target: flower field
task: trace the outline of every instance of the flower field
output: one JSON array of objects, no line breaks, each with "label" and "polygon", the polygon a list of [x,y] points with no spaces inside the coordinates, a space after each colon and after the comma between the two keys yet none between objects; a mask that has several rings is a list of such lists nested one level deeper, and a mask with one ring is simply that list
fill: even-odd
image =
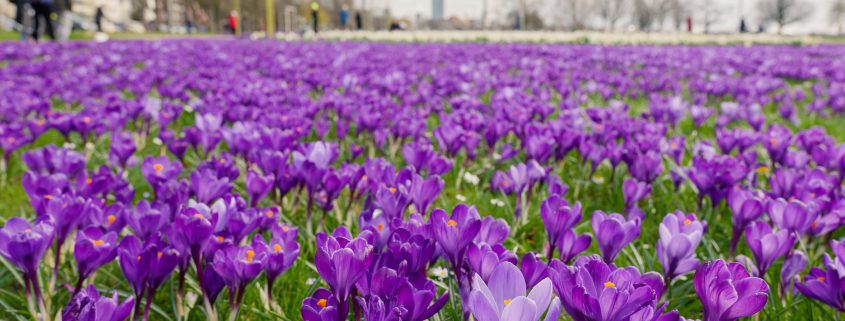
[{"label": "flower field", "polygon": [[391,44],[364,42],[294,42],[207,39],[183,40],[0,44],[0,264],[0,320],[448,320],[509,321],[842,320],[845,304],[845,189],[845,46],[612,46],[544,44]]}]

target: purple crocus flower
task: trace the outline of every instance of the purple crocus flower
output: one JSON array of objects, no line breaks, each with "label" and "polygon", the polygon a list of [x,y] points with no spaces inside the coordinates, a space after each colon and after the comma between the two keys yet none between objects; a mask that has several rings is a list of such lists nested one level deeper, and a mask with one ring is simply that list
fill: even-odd
[{"label": "purple crocus flower", "polygon": [[659,297],[663,286],[661,277],[653,272],[642,275],[635,267],[618,268],[611,264],[606,263],[596,256],[578,258],[573,266],[568,266],[557,260],[551,262],[549,273],[551,280],[564,308],[574,321],[605,321],[626,320],[635,313],[647,307],[654,305],[654,301]]},{"label": "purple crocus flower", "polygon": [[273,299],[272,290],[273,284],[276,278],[291,267],[299,256],[300,252],[300,248],[296,240],[298,229],[287,225],[277,225],[272,226],[272,237],[268,243],[260,235],[256,235],[253,240],[253,246],[260,252],[266,252],[266,258],[263,262],[263,269],[266,273],[268,298]]},{"label": "purple crocus flower", "polygon": [[601,211],[597,211],[593,213],[592,222],[592,227],[596,237],[603,259],[608,263],[612,263],[615,258],[623,248],[638,237],[640,233],[641,223],[640,218],[634,218],[630,220],[626,220],[621,214],[613,213],[608,215]]},{"label": "purple crocus flower", "polygon": [[632,176],[639,181],[651,184],[663,171],[662,159],[659,153],[650,150],[635,157],[630,165],[630,171]]},{"label": "purple crocus flower", "polygon": [[548,308],[549,312],[544,320],[558,320],[560,309],[558,299],[552,300],[552,282],[547,278],[539,282],[528,292],[525,280],[519,269],[513,264],[509,262],[503,262],[498,264],[486,283],[478,274],[473,279],[473,289],[469,297],[469,309],[476,320],[483,321],[513,320],[528,321],[538,321]]},{"label": "purple crocus flower", "polygon": [[731,321],[750,316],[760,311],[767,304],[769,288],[766,282],[762,279],[750,276],[744,267],[737,262],[727,263],[720,259],[710,263],[701,264],[696,271],[694,279],[694,286],[704,308],[702,321]]},{"label": "purple crocus flower", "polygon": [[149,157],[145,158],[142,164],[141,169],[143,175],[147,182],[151,184],[154,190],[156,190],[158,185],[162,183],[176,178],[182,172],[182,166],[181,162],[175,160],[171,161],[167,156],[160,156],[155,158]]},{"label": "purple crocus flower", "polygon": [[198,169],[191,174],[190,182],[191,190],[195,196],[197,201],[209,204],[231,191],[232,187],[232,183],[228,177],[224,176],[220,176],[218,172],[210,168],[206,168],[201,170]]},{"label": "purple crocus flower", "polygon": [[561,261],[568,263],[577,256],[589,247],[592,241],[592,236],[588,234],[578,234],[573,230],[568,230],[561,234],[560,234],[554,244],[560,253],[560,257]]},{"label": "purple crocus flower", "polygon": [[544,224],[550,245],[548,256],[549,258],[553,257],[556,242],[562,234],[570,230],[581,221],[582,214],[580,202],[576,202],[574,205],[570,206],[567,201],[560,196],[553,194],[543,201],[540,207],[540,214]]},{"label": "purple crocus flower", "polygon": [[638,202],[647,196],[651,191],[651,187],[649,184],[630,178],[626,178],[624,181],[622,186],[623,196],[625,202],[626,208],[631,208],[635,207],[637,202]]},{"label": "purple crocus flower", "polygon": [[7,260],[19,268],[29,277],[35,277],[38,267],[43,256],[52,243],[55,229],[52,223],[48,220],[44,219],[36,220],[35,225],[25,219],[18,217],[13,217],[7,221],[5,226],[0,229],[0,254]]},{"label": "purple crocus flower", "polygon": [[76,260],[79,277],[75,291],[81,290],[84,279],[101,266],[111,262],[117,255],[117,234],[113,232],[104,233],[100,228],[94,227],[90,227],[78,232],[74,246],[74,256]]},{"label": "purple crocus flower", "polygon": [[246,191],[249,196],[250,204],[254,207],[269,193],[275,181],[275,177],[271,174],[265,176],[255,171],[251,170],[247,173],[246,180]]},{"label": "purple crocus flower", "polygon": [[764,276],[773,262],[779,258],[787,254],[792,248],[796,240],[795,235],[787,230],[781,230],[777,232],[773,232],[770,226],[764,222],[760,221],[755,221],[748,226],[745,231],[746,238],[749,247],[753,255],[760,277]]},{"label": "purple crocus flower", "polygon": [[739,241],[745,228],[752,222],[757,219],[763,214],[764,208],[764,197],[760,191],[751,191],[737,188],[731,191],[728,197],[728,204],[732,211],[732,235],[730,251],[731,257],[735,252]]},{"label": "purple crocus flower", "polygon": [[488,216],[481,219],[481,227],[477,235],[474,239],[474,243],[478,245],[498,245],[505,241],[509,235],[510,228],[505,220]]},{"label": "purple crocus flower", "polygon": [[111,136],[111,141],[109,155],[109,161],[121,167],[126,167],[129,163],[136,150],[136,146],[131,133],[123,131],[115,131]]},{"label": "purple crocus flower", "polygon": [[660,238],[656,247],[657,255],[664,269],[664,275],[667,280],[667,285],[676,276],[682,275],[694,270],[698,264],[698,260],[695,255],[695,251],[702,238],[704,231],[704,226],[700,220],[699,222],[694,214],[685,214],[679,211],[676,211],[665,216],[659,227]]},{"label": "purple crocus flower", "polygon": [[313,295],[304,299],[302,305],[301,316],[304,321],[334,321],[345,320],[345,318],[338,317],[338,303],[330,291],[321,288],[316,290]]},{"label": "purple crocus flower", "polygon": [[502,245],[498,244],[491,246],[487,244],[480,246],[471,243],[466,255],[466,259],[471,269],[486,282],[494,270],[500,262],[510,262],[516,265],[517,259],[516,255],[506,249]]},{"label": "purple crocus flower", "polygon": [[781,285],[782,293],[786,293],[792,286],[798,274],[803,272],[809,263],[806,256],[802,251],[794,251],[786,257],[781,269]]},{"label": "purple crocus flower", "polygon": [[168,207],[157,202],[150,203],[145,200],[141,200],[136,206],[135,209],[131,213],[127,221],[129,226],[137,236],[144,240],[148,239],[154,234],[162,229],[170,220],[169,208]]},{"label": "purple crocus flower", "polygon": [[807,233],[818,217],[818,211],[808,207],[803,202],[796,200],[787,201],[781,198],[768,201],[768,214],[774,225],[781,229],[784,229],[802,235]]},{"label": "purple crocus flower", "polygon": [[431,214],[429,221],[432,236],[438,243],[442,249],[444,254],[447,258],[456,272],[456,276],[460,279],[460,273],[467,248],[479,232],[481,227],[481,221],[475,207],[471,207],[464,204],[459,204],[452,211],[451,217],[446,211],[439,209],[434,209]]},{"label": "purple crocus flower", "polygon": [[266,258],[267,253],[262,251],[264,247],[255,247],[248,245],[242,246],[230,245],[225,248],[216,252],[210,266],[219,274],[226,284],[229,289],[230,297],[230,305],[234,310],[230,312],[236,314],[242,300],[246,286],[256,277],[261,273],[264,261]]},{"label": "purple crocus flower", "polygon": [[520,265],[520,269],[525,279],[526,283],[529,288],[533,287],[542,280],[548,278],[548,265],[534,254],[533,252],[527,252],[522,258]]},{"label": "purple crocus flower", "polygon": [[135,297],[130,297],[122,302],[119,301],[118,293],[115,291],[112,297],[101,297],[98,290],[94,285],[90,285],[89,287],[75,294],[67,305],[63,310],[61,320],[66,321],[122,321],[127,319],[132,311],[135,301]]},{"label": "purple crocus flower", "polygon": [[345,228],[337,228],[332,235],[319,233],[316,238],[316,244],[315,265],[320,276],[330,287],[335,300],[337,300],[337,320],[345,319],[348,313],[348,300],[355,283],[365,276],[368,268],[373,258],[373,247],[365,240],[366,234],[353,239]]},{"label": "purple crocus flower", "polygon": [[427,210],[429,206],[444,188],[445,181],[436,175],[429,176],[427,179],[423,179],[419,174],[413,174],[408,188],[408,195],[416,210],[423,215],[427,215]]}]

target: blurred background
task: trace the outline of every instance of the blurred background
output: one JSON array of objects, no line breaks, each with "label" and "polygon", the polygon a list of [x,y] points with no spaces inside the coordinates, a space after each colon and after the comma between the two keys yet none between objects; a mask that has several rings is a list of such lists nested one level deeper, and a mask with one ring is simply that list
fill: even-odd
[{"label": "blurred background", "polygon": [[[12,35],[49,32],[45,28],[54,28],[56,38],[63,39],[99,32],[108,33],[169,34],[234,34],[256,36],[297,34],[302,35],[324,32],[351,31],[369,32],[376,31],[483,30],[577,31],[624,33],[638,32],[657,33],[708,33],[715,34],[756,33],[780,35],[842,35],[845,22],[845,0],[327,0],[313,1],[291,0],[0,0],[0,29]],[[51,24],[45,23],[44,18],[51,19]]]}]

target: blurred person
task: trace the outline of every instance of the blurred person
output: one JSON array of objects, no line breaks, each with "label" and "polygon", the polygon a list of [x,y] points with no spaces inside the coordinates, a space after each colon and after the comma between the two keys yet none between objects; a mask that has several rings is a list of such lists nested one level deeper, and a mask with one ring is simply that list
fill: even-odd
[{"label": "blurred person", "polygon": [[28,32],[27,28],[28,26],[27,21],[30,19],[27,19],[28,12],[27,11],[31,6],[30,0],[11,0],[16,7],[15,22],[18,29],[20,33],[20,40],[26,40],[28,36]]},{"label": "blurred person", "polygon": [[238,21],[237,11],[234,10],[230,12],[229,18],[229,22],[228,26],[233,35],[237,33],[237,29]]},{"label": "blurred person", "polygon": [[343,6],[339,14],[340,22],[341,29],[346,29],[348,23],[349,17],[349,12],[347,7]]},{"label": "blurred person", "polygon": [[319,9],[319,4],[315,1],[314,0],[311,4],[312,17],[313,23],[313,30],[316,35],[318,32]]},{"label": "blurred person", "polygon": [[56,40],[55,36],[52,19],[54,0],[34,0],[32,3],[32,7],[35,12],[34,28],[32,32],[32,37],[37,41],[39,37],[39,29],[42,18],[44,20],[46,35],[50,37],[51,40]]},{"label": "blurred person", "polygon": [[356,30],[360,31],[361,30],[363,29],[362,16],[360,12],[361,11],[356,11],[355,16],[355,22]]},{"label": "blurred person", "polygon": [[95,21],[97,32],[103,32],[102,25],[102,21],[104,18],[104,14],[102,6],[98,6],[96,10],[95,17]]}]

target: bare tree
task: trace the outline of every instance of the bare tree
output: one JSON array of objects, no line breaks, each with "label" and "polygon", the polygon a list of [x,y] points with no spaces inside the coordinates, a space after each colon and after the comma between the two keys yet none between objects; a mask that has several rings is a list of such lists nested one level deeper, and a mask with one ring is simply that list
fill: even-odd
[{"label": "bare tree", "polygon": [[605,28],[609,31],[614,29],[617,22],[621,19],[627,8],[628,1],[624,0],[598,0],[596,3],[596,11],[605,23]]},{"label": "bare tree", "polygon": [[639,30],[646,31],[662,28],[675,0],[633,0],[634,7],[632,12],[634,20]]},{"label": "bare tree", "polygon": [[586,28],[586,22],[590,13],[590,7],[588,4],[588,0],[563,0],[562,4],[564,15],[564,20],[569,29],[574,30],[580,30]]},{"label": "bare tree", "polygon": [[835,1],[830,10],[829,17],[831,24],[835,24],[837,27],[837,33],[842,36],[843,32],[843,20],[845,20],[845,0],[835,0]]},{"label": "bare tree", "polygon": [[759,10],[764,21],[770,21],[775,22],[778,26],[778,33],[780,34],[785,26],[801,21],[807,18],[811,15],[813,8],[811,4],[798,0],[764,0],[759,3]]},{"label": "bare tree", "polygon": [[722,15],[726,12],[724,7],[718,5],[709,0],[704,0],[697,3],[697,11],[699,14],[699,18],[701,23],[704,27],[704,32],[709,34],[712,25],[718,23]]}]

